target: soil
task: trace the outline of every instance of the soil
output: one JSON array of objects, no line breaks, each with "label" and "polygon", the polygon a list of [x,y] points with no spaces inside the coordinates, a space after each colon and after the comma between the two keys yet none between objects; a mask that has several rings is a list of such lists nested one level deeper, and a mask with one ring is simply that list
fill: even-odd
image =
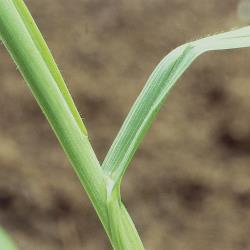
[{"label": "soil", "polygon": [[[138,151],[125,177],[122,188],[124,201],[137,226],[147,250],[250,250],[250,86],[249,81],[250,49],[242,49],[237,51],[215,52],[204,55],[196,61],[178,82]],[[27,4],[45,37],[68,84],[77,105],[87,125],[93,146],[101,162],[136,97],[142,88],[150,73],[163,56],[182,43],[210,34],[249,24],[249,19],[240,18],[238,10],[239,0],[218,1],[184,0],[47,0],[26,0]],[[98,219],[74,173],[40,110],[5,49],[0,47],[0,80],[1,84],[0,99],[0,223],[12,236],[21,250],[107,250],[111,248]]]}]

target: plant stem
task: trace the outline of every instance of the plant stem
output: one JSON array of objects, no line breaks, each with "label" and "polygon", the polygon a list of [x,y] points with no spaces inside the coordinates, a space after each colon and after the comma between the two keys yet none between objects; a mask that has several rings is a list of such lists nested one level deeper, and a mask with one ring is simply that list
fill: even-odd
[{"label": "plant stem", "polygon": [[82,122],[64,82],[51,54],[25,5],[22,0],[0,0],[0,37],[16,64],[19,70],[26,81],[38,103],[48,120],[71,163],[90,199],[102,223],[114,249],[119,250],[141,250],[143,247],[137,232],[131,219],[125,208],[117,197],[106,195],[110,184],[100,165],[89,141],[86,129]]},{"label": "plant stem", "polygon": [[250,27],[243,28],[202,39],[180,46],[163,59],[152,74],[143,90],[137,99],[105,159],[101,167],[88,139],[87,131],[82,121],[60,73],[48,48],[23,1],[24,0],[0,0],[0,37],[16,64],[49,122],[88,195],[104,227],[114,249],[119,250],[144,250],[143,245],[134,224],[121,200],[120,193],[120,183],[129,163],[141,141],[160,109],[166,96],[175,83],[196,57],[207,51],[246,47],[250,46]]},{"label": "plant stem", "polygon": [[1,39],[11,55],[24,78],[28,84],[32,92],[51,125],[61,144],[72,164],[83,185],[96,209],[99,216],[104,225],[108,224],[107,212],[105,207],[106,201],[106,188],[101,167],[91,146],[87,137],[79,127],[68,105],[55,80],[25,25],[15,6],[12,1],[6,0],[0,0],[0,29]]}]

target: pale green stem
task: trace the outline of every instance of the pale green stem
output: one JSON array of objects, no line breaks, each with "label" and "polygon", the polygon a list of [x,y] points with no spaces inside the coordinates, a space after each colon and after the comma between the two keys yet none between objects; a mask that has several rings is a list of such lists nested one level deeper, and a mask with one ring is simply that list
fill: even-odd
[{"label": "pale green stem", "polygon": [[103,172],[88,139],[86,129],[81,120],[59,71],[43,39],[40,34],[22,0],[0,0],[0,37],[11,55],[21,73],[28,84],[39,105],[43,111],[59,140],[70,161],[89,197],[110,239],[113,248],[117,250],[130,250],[132,245],[134,250],[139,250],[143,249],[140,239],[132,221],[125,208],[115,195],[111,197],[107,192],[109,188],[109,182]]},{"label": "pale green stem", "polygon": [[226,49],[250,46],[250,28],[248,27],[234,31],[221,34],[206,38],[181,46],[169,54],[157,67],[149,79],[144,89],[136,101],[112,146],[103,164],[103,171],[89,142],[86,129],[79,115],[62,77],[46,44],[22,0],[0,0],[0,35],[2,40],[15,62],[52,127],[72,164],[94,207],[110,239],[113,248],[117,250],[142,250],[143,246],[133,223],[120,198],[120,185],[122,177],[135,151],[159,110],[167,94],[176,81],[196,57],[205,51]]},{"label": "pale green stem", "polygon": [[88,194],[91,200],[94,205],[99,216],[104,225],[108,225],[108,220],[106,208],[106,187],[101,167],[89,142],[87,135],[82,132],[55,80],[30,34],[16,8],[12,1],[8,0],[0,0],[0,30],[1,38],[31,90],[36,99],[51,125],[60,142],[72,164],[81,182]]}]

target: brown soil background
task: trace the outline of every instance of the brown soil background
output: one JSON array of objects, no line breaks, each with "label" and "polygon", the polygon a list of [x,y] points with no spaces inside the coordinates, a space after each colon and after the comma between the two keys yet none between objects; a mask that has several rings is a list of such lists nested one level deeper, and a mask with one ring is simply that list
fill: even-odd
[{"label": "brown soil background", "polygon": [[[184,75],[169,96],[167,102],[136,155],[123,182],[123,193],[124,201],[139,230],[147,250],[250,250],[250,88],[249,79],[250,49],[242,49],[235,51],[219,52],[207,54],[198,59]],[[88,128],[91,140],[100,160],[102,160],[128,111],[152,70],[164,55],[180,44],[206,35],[249,24],[246,20],[241,20],[236,12],[239,1],[161,0],[26,0],[27,4],[53,52]],[[46,121],[5,50],[1,45],[0,53],[0,222],[13,237],[21,250],[95,250],[111,248],[96,215]]]}]

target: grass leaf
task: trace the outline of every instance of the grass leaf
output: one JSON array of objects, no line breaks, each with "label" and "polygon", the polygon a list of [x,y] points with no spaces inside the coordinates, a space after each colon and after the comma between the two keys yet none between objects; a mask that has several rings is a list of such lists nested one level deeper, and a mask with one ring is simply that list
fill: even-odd
[{"label": "grass leaf", "polygon": [[[237,48],[250,46],[250,26],[229,32],[215,35],[182,45],[173,51],[161,61],[152,74],[144,88],[134,104],[104,161],[102,169],[93,150],[88,138],[86,129],[76,108],[58,68],[41,34],[22,0],[0,0],[0,37],[16,64],[19,70],[26,81],[38,103],[48,120],[88,195],[104,227],[114,249],[119,250],[125,250],[129,249],[142,250],[143,246],[137,231],[120,197],[120,182],[136,150],[160,109],[166,96],[175,83],[196,57],[207,51]],[[14,250],[6,237],[1,236],[5,234],[0,230],[0,243],[4,244],[4,250]]]},{"label": "grass leaf", "polygon": [[224,33],[218,34],[192,42],[183,45],[177,48],[167,55],[158,65],[149,78],[144,88],[136,100],[122,126],[109,151],[102,165],[105,172],[110,178],[114,180],[115,185],[119,185],[124,174],[135,152],[159,111],[167,95],[176,82],[190,65],[198,56],[207,51],[231,49],[246,47],[250,47],[250,26],[248,26],[243,28]]}]

